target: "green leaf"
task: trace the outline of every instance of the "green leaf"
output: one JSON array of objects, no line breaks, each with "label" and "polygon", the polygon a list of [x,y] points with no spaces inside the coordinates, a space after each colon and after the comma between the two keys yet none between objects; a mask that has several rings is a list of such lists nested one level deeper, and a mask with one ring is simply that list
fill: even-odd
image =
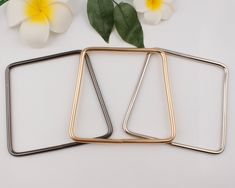
[{"label": "green leaf", "polygon": [[4,4],[4,3],[8,1],[9,0],[0,0],[0,6]]},{"label": "green leaf", "polygon": [[130,4],[126,3],[120,3],[119,5],[118,3],[114,10],[114,20],[116,28],[119,34],[123,40],[135,46],[140,48],[144,47],[143,36],[143,32],[142,27],[139,21],[136,10]]},{"label": "green leaf", "polygon": [[107,43],[109,42],[109,38],[113,28],[114,24],[114,20],[113,16],[114,6],[112,0],[88,0],[87,7],[87,12],[90,23],[93,27],[101,36]]}]

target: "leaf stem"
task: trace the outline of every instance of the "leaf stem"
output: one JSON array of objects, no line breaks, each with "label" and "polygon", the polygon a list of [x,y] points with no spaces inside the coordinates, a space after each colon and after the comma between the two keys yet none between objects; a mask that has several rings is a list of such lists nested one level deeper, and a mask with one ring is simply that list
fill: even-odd
[{"label": "leaf stem", "polygon": [[112,0],[114,4],[115,3],[118,7],[118,3],[114,0]]}]

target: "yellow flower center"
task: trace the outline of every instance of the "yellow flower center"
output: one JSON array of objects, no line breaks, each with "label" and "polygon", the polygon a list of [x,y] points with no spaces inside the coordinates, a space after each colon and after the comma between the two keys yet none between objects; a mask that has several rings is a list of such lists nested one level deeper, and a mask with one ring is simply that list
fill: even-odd
[{"label": "yellow flower center", "polygon": [[25,13],[28,18],[33,22],[38,22],[42,23],[45,22],[46,19],[50,19],[49,20],[52,18],[53,12],[52,6],[50,6],[50,0],[27,0],[27,2],[25,8]]},{"label": "yellow flower center", "polygon": [[146,0],[146,4],[149,9],[153,11],[154,11],[158,10],[161,6],[163,2],[163,0]]}]

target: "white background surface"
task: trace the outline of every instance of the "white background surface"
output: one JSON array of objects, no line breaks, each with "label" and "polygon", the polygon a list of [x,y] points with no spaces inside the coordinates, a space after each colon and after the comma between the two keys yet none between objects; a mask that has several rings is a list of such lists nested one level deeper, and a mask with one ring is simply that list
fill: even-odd
[{"label": "white background surface", "polygon": [[[235,16],[235,2],[231,0],[222,1],[216,0],[175,0],[176,11],[171,19],[156,26],[143,25],[146,47],[161,47],[219,61],[228,65],[230,71],[229,88],[228,127],[227,145],[225,152],[219,155],[210,155],[178,148],[167,145],[88,145],[37,155],[19,158],[13,157],[7,152],[6,135],[4,73],[6,66],[13,62],[75,49],[80,49],[91,46],[128,46],[118,38],[116,31],[112,34],[109,45],[105,44],[102,40],[89,25],[85,12],[86,6],[85,1],[80,2],[79,12],[68,32],[64,35],[52,36],[48,45],[42,49],[33,49],[27,46],[20,41],[17,29],[9,29],[6,24],[5,11],[5,6],[0,8],[0,83],[0,115],[0,186],[5,188],[22,187],[28,188],[55,187],[61,188],[68,187],[164,187],[222,187],[231,188],[235,186],[234,174],[235,170],[234,113],[234,86],[235,76],[234,72]],[[15,69],[12,73],[14,141],[17,151],[64,143],[70,141],[67,132],[67,128],[72,101],[78,58],[73,56],[65,59],[43,64],[32,65]],[[170,57],[169,62],[169,68],[175,111],[177,131],[177,141],[200,146],[216,148],[219,143],[221,95],[222,83],[222,71],[216,68]],[[113,137],[123,137],[121,126],[125,111],[144,60],[144,55],[128,56],[124,54],[120,55],[93,54],[91,58],[113,122],[115,132]],[[161,77],[160,63],[155,63],[157,58],[153,57],[150,65],[130,123],[132,129],[156,136],[164,136],[169,132],[166,128],[168,123]],[[79,132],[84,136],[96,136],[105,132],[104,121],[88,75],[86,77],[79,112]]]}]

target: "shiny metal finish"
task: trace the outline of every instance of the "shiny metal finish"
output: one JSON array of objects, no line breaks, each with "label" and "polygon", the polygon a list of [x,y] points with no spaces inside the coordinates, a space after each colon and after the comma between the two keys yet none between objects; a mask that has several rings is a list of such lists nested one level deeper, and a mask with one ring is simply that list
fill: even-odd
[{"label": "shiny metal finish", "polygon": [[[33,150],[23,151],[15,151],[13,143],[13,139],[12,130],[13,128],[11,114],[11,81],[10,77],[11,69],[21,66],[35,63],[39,63],[43,61],[52,59],[61,58],[72,55],[78,55],[82,52],[79,49],[75,51],[66,52],[62,53],[38,58],[24,61],[18,62],[11,64],[6,68],[5,75],[6,98],[6,107],[7,129],[7,134],[8,150],[11,155],[16,156],[24,156],[36,154],[51,151],[62,149],[75,146],[81,145],[81,143],[76,142],[72,142],[55,146],[42,148]],[[112,134],[113,130],[111,121],[101,92],[97,81],[90,61],[88,56],[85,57],[85,58],[87,66],[88,66],[89,73],[91,77],[97,96],[107,124],[108,130],[106,134],[101,136],[100,138],[106,138],[110,136]]]},{"label": "shiny metal finish", "polygon": [[[223,94],[222,101],[223,99],[222,116],[222,120],[221,125],[222,123],[221,134],[220,147],[217,149],[211,149],[198,147],[172,141],[170,144],[173,146],[199,151],[208,153],[213,154],[218,154],[223,152],[225,148],[226,140],[226,133],[227,107],[227,103],[228,83],[228,71],[227,67],[223,64],[213,61],[193,56],[164,49],[160,49],[167,54],[184,58],[190,59],[194,62],[202,63],[207,64],[221,68],[224,72],[223,90]],[[137,133],[132,131],[128,129],[128,121],[129,119],[136,100],[141,86],[143,81],[147,66],[148,66],[149,61],[149,57],[148,57],[145,62],[144,66],[135,90],[126,113],[123,124],[123,128],[128,134],[142,138],[150,139],[154,139],[154,137]]]},{"label": "shiny metal finish", "polygon": [[[168,73],[167,61],[166,57],[165,52],[160,49],[154,48],[148,48],[150,49],[142,48],[110,48],[96,47],[92,47],[94,48],[89,48],[85,49],[81,52],[79,68],[78,73],[75,93],[70,121],[69,126],[69,134],[72,139],[78,142],[83,143],[168,143],[172,141],[175,137],[175,123],[172,99],[169,80]],[[168,110],[170,122],[171,132],[170,136],[167,138],[162,139],[158,138],[146,139],[114,139],[92,138],[82,138],[76,135],[75,132],[75,124],[77,111],[79,102],[79,98],[81,89],[81,85],[84,72],[84,65],[85,57],[88,52],[95,52],[93,51],[112,52],[135,52],[148,54],[146,60],[148,61],[149,58],[151,53],[157,53],[161,55],[162,61],[164,80],[166,95],[167,102],[168,106]]]}]

